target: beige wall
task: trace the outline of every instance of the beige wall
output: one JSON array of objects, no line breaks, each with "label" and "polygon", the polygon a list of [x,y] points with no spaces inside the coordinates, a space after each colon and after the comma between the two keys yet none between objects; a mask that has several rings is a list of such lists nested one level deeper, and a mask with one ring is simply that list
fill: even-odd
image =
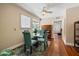
[{"label": "beige wall", "polygon": [[63,28],[66,28],[66,34],[65,32],[66,38],[66,43],[70,45],[73,45],[74,43],[74,23],[75,21],[79,21],[79,7],[72,7],[74,8],[70,8],[66,10],[66,17],[65,22],[66,26]]},{"label": "beige wall", "polygon": [[[20,28],[20,14],[25,14],[23,15],[30,16],[31,18],[35,17],[28,12],[24,10],[13,4],[0,4],[0,50],[6,48],[16,45],[23,42],[21,29]],[[15,31],[15,29],[16,29],[16,30]]]}]

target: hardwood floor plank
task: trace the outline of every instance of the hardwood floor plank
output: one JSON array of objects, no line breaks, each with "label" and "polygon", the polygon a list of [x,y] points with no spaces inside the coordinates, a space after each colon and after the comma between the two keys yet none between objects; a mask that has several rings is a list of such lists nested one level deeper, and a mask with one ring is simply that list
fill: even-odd
[{"label": "hardwood floor plank", "polygon": [[44,56],[79,56],[79,48],[75,48],[75,47],[64,45],[64,43],[62,39],[60,39],[62,38],[57,36],[56,38],[52,39],[51,43],[47,50],[44,52]]}]

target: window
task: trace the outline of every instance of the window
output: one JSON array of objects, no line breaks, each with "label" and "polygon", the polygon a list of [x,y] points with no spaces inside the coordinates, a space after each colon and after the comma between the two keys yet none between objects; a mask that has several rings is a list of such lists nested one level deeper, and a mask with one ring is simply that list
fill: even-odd
[{"label": "window", "polygon": [[39,30],[40,28],[40,23],[39,19],[32,19],[32,29],[36,29]]},{"label": "window", "polygon": [[21,16],[21,27],[22,29],[27,28],[31,28],[31,22],[30,17],[22,15]]}]

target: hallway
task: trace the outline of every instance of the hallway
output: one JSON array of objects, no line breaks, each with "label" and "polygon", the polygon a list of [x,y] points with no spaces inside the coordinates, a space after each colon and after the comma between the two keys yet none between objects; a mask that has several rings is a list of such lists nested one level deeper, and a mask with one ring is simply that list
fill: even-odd
[{"label": "hallway", "polygon": [[[51,43],[49,47],[44,53],[45,56],[79,56],[79,50],[78,52],[79,48],[75,48],[70,46],[65,46],[64,43],[60,37],[56,36],[55,39],[52,40]],[[76,51],[76,49],[77,49],[77,50]]]}]

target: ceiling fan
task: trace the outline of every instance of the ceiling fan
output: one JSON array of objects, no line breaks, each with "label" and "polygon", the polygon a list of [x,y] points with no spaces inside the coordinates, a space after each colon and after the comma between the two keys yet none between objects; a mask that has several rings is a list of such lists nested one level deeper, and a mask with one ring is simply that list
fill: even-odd
[{"label": "ceiling fan", "polygon": [[42,12],[47,13],[53,13],[53,11],[49,10],[45,7],[44,6]]}]

